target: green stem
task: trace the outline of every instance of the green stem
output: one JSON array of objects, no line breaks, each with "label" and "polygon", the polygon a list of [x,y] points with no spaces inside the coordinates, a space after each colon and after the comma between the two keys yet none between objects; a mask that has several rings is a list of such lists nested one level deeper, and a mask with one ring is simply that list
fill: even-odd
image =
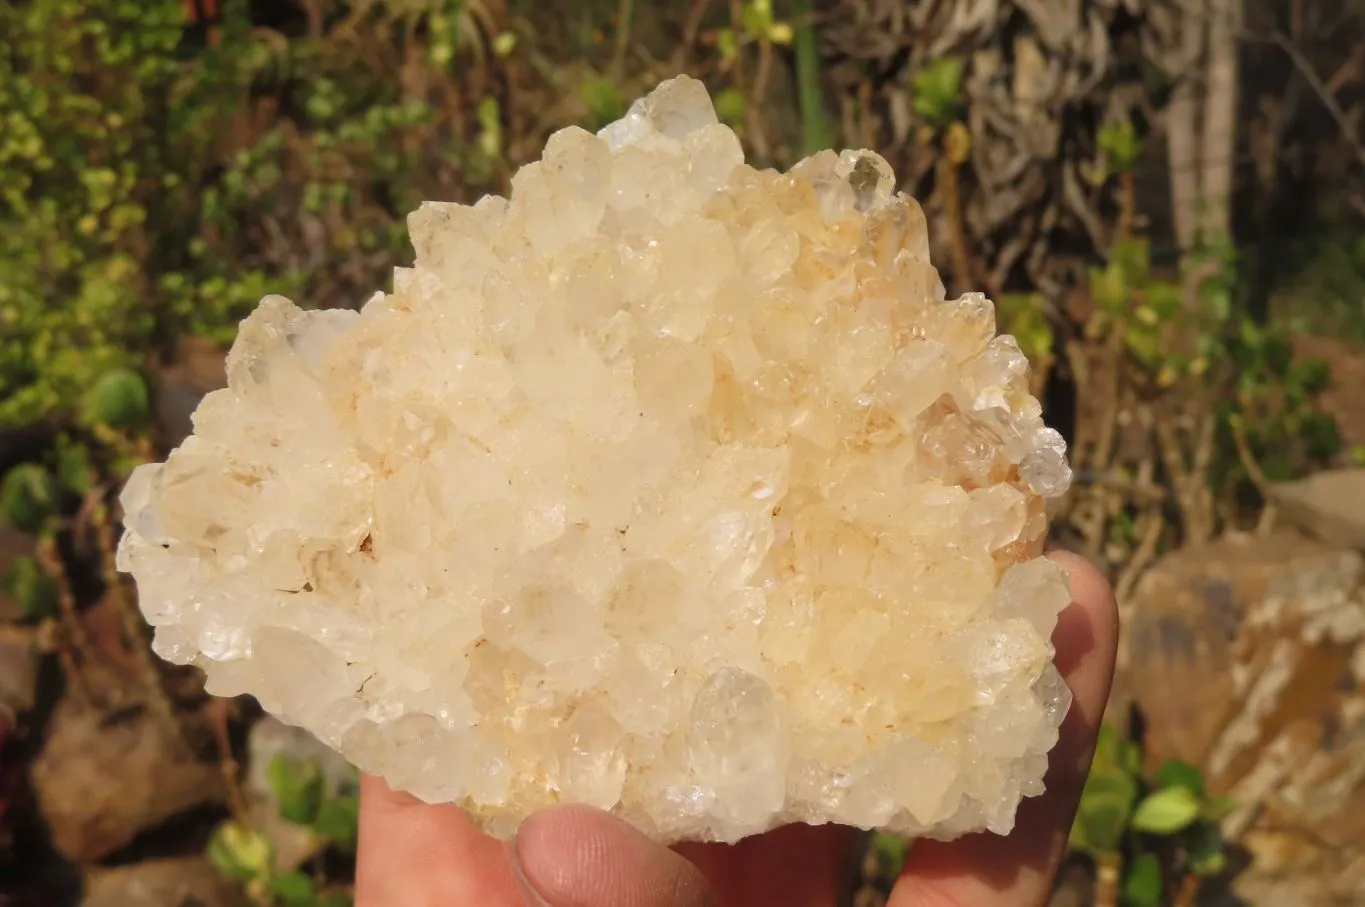
[{"label": "green stem", "polygon": [[799,101],[802,120],[803,154],[808,155],[830,147],[833,141],[825,111],[820,81],[820,59],[811,0],[792,0],[794,40]]},{"label": "green stem", "polygon": [[634,10],[634,0],[620,0],[617,16],[615,42],[611,66],[611,72],[613,81],[619,84],[624,74],[624,65],[626,54],[628,50]]}]

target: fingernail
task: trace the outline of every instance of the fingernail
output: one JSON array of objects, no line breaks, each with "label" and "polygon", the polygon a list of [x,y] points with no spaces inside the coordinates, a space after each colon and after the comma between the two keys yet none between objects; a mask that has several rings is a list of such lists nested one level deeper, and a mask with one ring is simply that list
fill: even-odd
[{"label": "fingernail", "polygon": [[510,867],[515,881],[522,894],[524,900],[527,907],[553,907],[550,903],[536,891],[528,879],[522,867],[518,853],[517,838],[515,835],[507,842],[506,846]]}]

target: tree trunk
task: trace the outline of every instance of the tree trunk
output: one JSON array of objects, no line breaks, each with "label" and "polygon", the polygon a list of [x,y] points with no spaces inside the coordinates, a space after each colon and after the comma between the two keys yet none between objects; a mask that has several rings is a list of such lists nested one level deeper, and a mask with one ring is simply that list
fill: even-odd
[{"label": "tree trunk", "polygon": [[1207,87],[1205,96],[1200,175],[1200,232],[1205,243],[1230,236],[1233,181],[1236,170],[1238,89],[1240,33],[1243,19],[1243,0],[1209,0]]},{"label": "tree trunk", "polygon": [[1170,169],[1172,217],[1177,241],[1182,252],[1187,252],[1194,247],[1199,228],[1200,208],[1200,110],[1204,87],[1203,68],[1208,6],[1206,0],[1194,0],[1185,8],[1181,24],[1181,40],[1174,77],[1175,84],[1166,114],[1168,165]]}]

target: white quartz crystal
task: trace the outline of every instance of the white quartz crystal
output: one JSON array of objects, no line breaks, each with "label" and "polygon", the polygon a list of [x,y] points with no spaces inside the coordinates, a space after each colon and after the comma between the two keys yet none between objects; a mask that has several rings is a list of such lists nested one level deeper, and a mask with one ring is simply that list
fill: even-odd
[{"label": "white quartz crystal", "polygon": [[304,726],[361,767],[426,800],[460,803],[487,832],[504,837],[531,811],[566,800],[608,808],[660,840],[733,840],[789,822],[836,822],[946,839],[979,829],[1008,832],[1021,797],[1036,795],[1070,695],[1051,663],[1050,633],[1069,596],[1065,574],[1041,557],[1048,499],[1064,493],[1070,478],[1061,436],[1044,426],[1017,343],[996,333],[993,304],[978,293],[945,301],[919,205],[894,191],[891,168],[873,152],[818,153],[784,174],[751,168],[697,80],[671,79],[597,135],[566,128],[514,178],[509,199],[424,204],[408,219],[417,259],[359,311],[305,311],[271,296],[244,322],[227,362],[229,386],[201,402],[192,436],[163,463],[140,467],[127,484],[120,568],[133,574],[161,657],[202,667],[214,694],[251,694],[279,718]]}]

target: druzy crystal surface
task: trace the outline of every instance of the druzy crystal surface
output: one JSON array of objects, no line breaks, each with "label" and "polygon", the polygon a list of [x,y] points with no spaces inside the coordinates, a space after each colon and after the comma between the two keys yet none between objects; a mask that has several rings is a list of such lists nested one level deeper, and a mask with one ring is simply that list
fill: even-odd
[{"label": "druzy crystal surface", "polygon": [[1026,389],[1028,364],[981,294],[945,301],[919,205],[894,191],[891,169],[873,152],[817,153],[785,174],[751,168],[698,81],[669,80],[598,135],[570,128],[551,136],[542,159],[519,170],[508,199],[423,204],[408,220],[417,259],[360,310],[305,311],[271,296],[244,322],[227,361],[228,387],[206,397],[194,415],[194,434],[163,463],[139,467],[127,485],[120,567],[133,574],[161,657],[202,667],[212,693],[255,695],[269,712],[307,728],[359,766],[426,800],[460,803],[484,830],[506,836],[529,811],[567,800],[612,810],[660,840],[732,840],[788,822],[836,822],[946,839],[978,829],[1009,830],[1021,797],[1036,795],[1070,695],[1051,662],[1050,634],[1069,596],[1065,574],[1041,556],[1048,504],[1071,480],[1063,443]]}]

